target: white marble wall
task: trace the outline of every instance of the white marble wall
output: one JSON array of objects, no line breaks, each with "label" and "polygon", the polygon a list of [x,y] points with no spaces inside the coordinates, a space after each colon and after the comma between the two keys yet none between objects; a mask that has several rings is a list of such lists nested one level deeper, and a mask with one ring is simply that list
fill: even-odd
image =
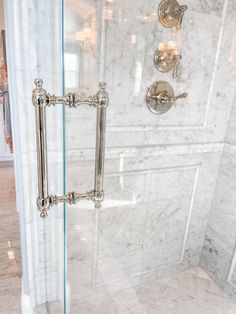
[{"label": "white marble wall", "polygon": [[[20,213],[21,227],[21,242],[23,273],[22,313],[31,313],[29,309],[48,301],[63,301],[63,214],[61,206],[50,212],[48,220],[41,220],[36,204],[37,192],[37,176],[34,108],[31,99],[34,86],[34,79],[40,77],[44,79],[46,89],[51,90],[57,93],[62,93],[61,48],[61,1],[35,1],[23,0],[21,1],[5,1],[6,9],[6,31],[10,89],[10,96],[12,108],[16,176],[17,204]],[[50,194],[63,193],[62,123],[62,108],[58,107],[48,111],[47,117],[48,129],[48,135]]]},{"label": "white marble wall", "polygon": [[[193,266],[198,265],[202,248],[213,191],[221,155],[220,151],[213,152],[191,151],[183,155],[177,153],[174,149],[170,150],[165,154],[157,149],[138,148],[131,153],[126,148],[115,154],[108,152],[105,182],[106,198],[102,209],[97,212],[87,203],[82,203],[67,209],[68,221],[68,279],[70,284],[72,304],[76,303],[79,298],[104,289],[115,289],[117,285],[123,288],[154,276],[160,277]],[[88,174],[92,177],[92,162],[87,161],[71,162],[68,170],[72,185],[79,190],[87,190],[91,185],[91,180]]]},{"label": "white marble wall", "polygon": [[[201,262],[201,265],[211,276],[223,288],[236,299],[236,286],[235,282],[236,274],[236,253],[235,249],[236,239],[235,225],[236,221],[235,207],[236,201],[235,195],[236,175],[235,171],[236,163],[236,131],[235,127],[236,119],[235,111],[236,113],[235,88],[231,88],[233,99],[233,105],[226,135],[221,165],[219,171],[216,189],[213,200],[211,213],[207,230]],[[231,43],[230,55],[224,66],[230,75],[229,80],[235,81],[234,76],[235,72],[235,68],[228,68],[236,61],[235,48],[235,36],[233,30],[236,26],[235,18],[236,16],[236,7],[234,2],[229,0],[228,4],[226,28],[226,35]],[[222,92],[227,98],[227,93],[223,90]],[[228,103],[228,100],[224,103]]]},{"label": "white marble wall", "polygon": [[236,299],[236,286],[235,282],[236,274],[236,253],[235,249],[236,237],[235,222],[236,224],[235,205],[236,201],[235,194],[236,175],[235,171],[236,167],[236,159],[235,150],[233,151],[226,143],[226,149],[223,155],[222,161],[217,182],[217,185],[213,201],[211,213],[208,226],[206,233],[203,251],[201,261],[201,265],[206,272],[223,288]]}]

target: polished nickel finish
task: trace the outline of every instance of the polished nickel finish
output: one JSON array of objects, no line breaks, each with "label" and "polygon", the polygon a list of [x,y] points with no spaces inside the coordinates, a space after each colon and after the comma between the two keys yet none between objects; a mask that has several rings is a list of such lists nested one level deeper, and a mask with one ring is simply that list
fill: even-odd
[{"label": "polished nickel finish", "polygon": [[42,87],[43,83],[43,79],[36,79],[35,82],[36,88],[33,92],[32,100],[34,105],[40,103],[40,107],[50,106],[54,106],[58,104],[62,104],[67,106],[71,108],[75,108],[81,105],[87,105],[95,107],[103,106],[103,104],[99,98],[102,93],[107,95],[106,91],[105,93],[106,83],[103,83],[103,82],[99,84],[100,90],[96,95],[87,97],[79,95],[75,93],[68,93],[67,95],[63,96],[58,96],[52,95],[46,92]]},{"label": "polished nickel finish", "polygon": [[103,199],[103,186],[104,170],[105,148],[105,143],[106,121],[106,110],[108,103],[108,94],[106,91],[106,83],[100,83],[100,90],[97,94],[98,100],[99,105],[97,109],[97,113],[96,136],[96,143],[95,164],[95,168],[94,187],[94,191],[96,191],[95,198],[95,202],[97,207],[101,207],[101,202]]},{"label": "polished nickel finish", "polygon": [[154,62],[155,66],[158,70],[159,71],[165,73],[169,72],[172,70],[173,70],[172,74],[173,78],[176,78],[178,74],[178,66],[182,58],[182,57],[180,54],[176,53],[177,51],[173,49],[162,50],[158,49],[157,49],[154,55]]},{"label": "polished nickel finish", "polygon": [[176,27],[177,30],[181,29],[184,13],[187,9],[187,5],[179,5],[177,1],[175,0],[162,0],[159,6],[158,11],[159,20],[164,27],[171,28]]},{"label": "polished nickel finish", "polygon": [[159,115],[166,113],[178,99],[185,98],[189,95],[187,93],[183,93],[177,96],[174,96],[174,92],[172,86],[168,83],[164,81],[158,81],[153,84],[148,90],[146,97],[146,102],[149,109],[152,112]]},{"label": "polished nickel finish", "polygon": [[42,80],[38,79],[35,82],[36,88],[33,92],[33,96],[32,100],[35,107],[36,132],[37,152],[38,179],[38,195],[37,204],[40,209],[41,213],[40,214],[42,218],[47,217],[47,212],[50,206],[50,202],[48,194],[48,171],[47,152],[47,148],[46,125],[46,112],[44,102],[45,104],[46,91],[42,87]]},{"label": "polished nickel finish", "polygon": [[[36,126],[37,152],[38,182],[38,191],[37,206],[40,212],[40,216],[43,218],[47,217],[49,208],[59,203],[67,203],[71,205],[75,204],[81,200],[89,200],[94,201],[96,207],[100,207],[104,197],[103,185],[105,150],[105,138],[106,116],[106,110],[109,103],[108,93],[106,91],[106,83],[99,83],[99,90],[94,96],[86,97],[81,96],[74,93],[70,93],[64,96],[57,96],[47,93],[43,88],[43,81],[40,79],[36,79],[35,82],[36,87],[33,91],[32,97],[32,101],[35,107]],[[48,174],[47,147],[46,124],[46,106],[54,106],[57,104],[63,104],[68,106],[72,109],[85,104],[97,108],[96,146],[95,167],[94,190],[84,193],[69,192],[69,193],[63,196],[49,195],[48,190]]]}]

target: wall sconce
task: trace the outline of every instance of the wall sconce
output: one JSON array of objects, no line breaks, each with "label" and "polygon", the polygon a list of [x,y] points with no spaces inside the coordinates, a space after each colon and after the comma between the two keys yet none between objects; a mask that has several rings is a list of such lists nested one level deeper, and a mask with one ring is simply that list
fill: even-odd
[{"label": "wall sconce", "polygon": [[170,72],[173,68],[173,72],[172,74],[173,78],[176,78],[178,74],[178,66],[182,58],[181,54],[175,49],[175,45],[174,42],[170,42],[166,43],[161,43],[156,51],[154,55],[154,62],[155,66],[158,70],[159,71],[165,73]]},{"label": "wall sconce", "polygon": [[187,5],[179,5],[177,1],[175,0],[162,0],[159,6],[158,11],[159,19],[161,23],[164,27],[169,28],[176,27],[177,30],[181,29],[184,12],[187,10]]}]

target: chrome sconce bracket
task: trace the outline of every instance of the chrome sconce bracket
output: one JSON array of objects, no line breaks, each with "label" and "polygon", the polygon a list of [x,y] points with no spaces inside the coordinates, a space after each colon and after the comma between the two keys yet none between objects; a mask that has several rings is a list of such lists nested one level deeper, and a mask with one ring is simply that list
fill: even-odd
[{"label": "chrome sconce bracket", "polygon": [[158,71],[165,73],[170,72],[172,69],[173,71],[172,75],[174,79],[175,78],[176,78],[178,74],[178,67],[180,62],[182,58],[181,54],[178,54],[176,50],[172,49],[163,50],[157,49],[154,55],[154,64]]},{"label": "chrome sconce bracket", "polygon": [[[34,84],[35,82],[36,87],[33,91],[32,100],[35,109],[37,151],[38,184],[38,191],[37,206],[41,217],[44,218],[48,216],[48,211],[51,207],[60,203],[67,203],[72,205],[82,200],[86,200],[93,201],[97,207],[101,207],[101,203],[104,198],[103,183],[104,171],[105,149],[106,112],[107,107],[109,103],[109,97],[106,88],[106,83],[99,83],[99,91],[94,96],[86,97],[74,93],[70,93],[64,96],[57,96],[49,94],[46,90],[43,89],[43,79],[35,79]],[[46,119],[46,107],[58,105],[56,104],[62,104],[71,108],[75,108],[84,104],[97,108],[96,144],[95,163],[94,189],[85,193],[70,192],[63,196],[49,195],[48,190],[48,171],[47,148]]]},{"label": "chrome sconce bracket", "polygon": [[189,95],[185,92],[177,96],[174,96],[174,92],[172,86],[168,83],[164,81],[159,81],[157,82],[156,82],[148,89],[146,97],[146,102],[149,109],[152,113],[160,115],[166,113],[178,99],[185,98]]},{"label": "chrome sconce bracket", "polygon": [[181,27],[184,14],[187,9],[187,5],[179,5],[177,1],[175,0],[162,0],[160,4],[158,9],[158,13],[159,19],[162,25],[167,28],[171,28],[175,27],[178,31]]}]

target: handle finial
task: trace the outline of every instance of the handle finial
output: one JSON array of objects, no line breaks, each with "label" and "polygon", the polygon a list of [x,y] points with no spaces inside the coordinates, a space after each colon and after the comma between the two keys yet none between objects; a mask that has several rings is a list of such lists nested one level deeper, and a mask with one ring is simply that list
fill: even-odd
[{"label": "handle finial", "polygon": [[42,89],[43,81],[42,79],[38,78],[37,77],[34,81],[36,88],[36,89],[40,89],[41,90]]}]

